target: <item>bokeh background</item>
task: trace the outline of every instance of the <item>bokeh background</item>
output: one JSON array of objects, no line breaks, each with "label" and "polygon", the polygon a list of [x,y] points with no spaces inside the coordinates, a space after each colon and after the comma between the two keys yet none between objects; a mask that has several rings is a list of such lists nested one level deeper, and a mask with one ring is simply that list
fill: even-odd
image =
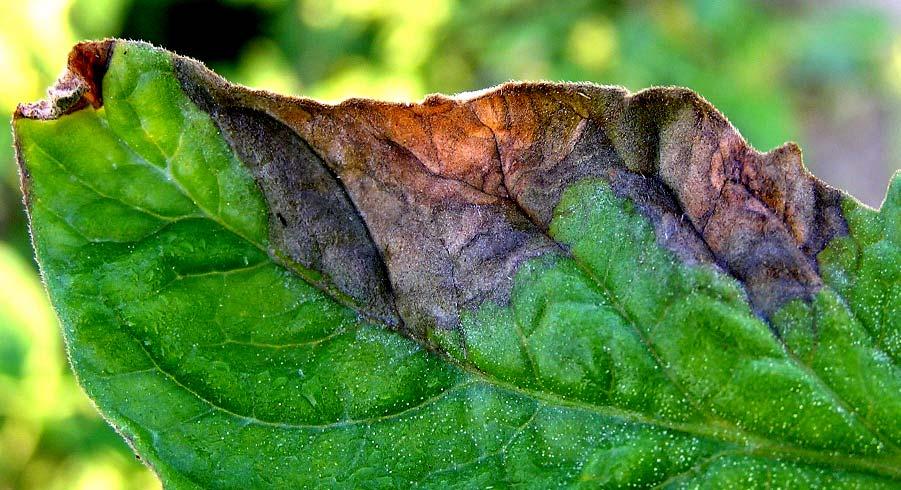
[{"label": "bokeh background", "polygon": [[[639,89],[653,85],[683,85],[695,89],[722,110],[756,148],[766,150],[792,139],[803,146],[807,165],[819,176],[873,206],[880,204],[888,178],[901,164],[901,1],[784,0],[588,1],[548,2],[544,0],[33,0],[0,0],[0,113],[11,114],[17,102],[39,99],[64,66],[68,49],[78,40],[112,36],[146,40],[203,60],[223,76],[247,85],[330,100],[361,96],[414,101],[431,92],[453,93],[487,87],[511,79],[587,80]],[[69,373],[55,317],[41,288],[29,245],[13,157],[9,127],[0,132],[0,489],[160,488],[156,481],[96,413]]]}]

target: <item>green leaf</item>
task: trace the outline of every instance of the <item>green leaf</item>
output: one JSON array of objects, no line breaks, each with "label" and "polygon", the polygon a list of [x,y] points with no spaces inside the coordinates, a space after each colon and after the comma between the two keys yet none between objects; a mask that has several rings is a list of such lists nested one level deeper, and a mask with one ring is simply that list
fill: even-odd
[{"label": "green leaf", "polygon": [[640,487],[897,487],[901,481],[901,379],[899,368],[901,174],[897,174],[881,212],[867,208],[807,174],[794,144],[761,154],[748,147],[722,115],[689,90],[653,89],[637,93],[587,84],[509,84],[464,98],[431,97],[420,104],[404,105],[355,100],[333,106],[230,86],[194,61],[137,42],[111,41],[76,45],[66,74],[46,101],[20,107],[13,123],[35,250],[79,380],[103,414],[170,488],[329,488]]}]

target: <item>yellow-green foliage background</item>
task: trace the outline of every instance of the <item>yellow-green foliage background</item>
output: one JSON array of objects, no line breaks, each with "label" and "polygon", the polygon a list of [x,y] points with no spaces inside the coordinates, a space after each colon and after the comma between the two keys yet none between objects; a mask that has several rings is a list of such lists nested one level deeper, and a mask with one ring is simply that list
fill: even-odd
[{"label": "yellow-green foliage background", "polygon": [[[888,177],[901,163],[901,8],[890,1],[762,1],[740,0],[557,2],[536,0],[128,0],[0,0],[0,109],[9,116],[18,102],[38,99],[63,67],[69,47],[77,40],[113,36],[143,39],[201,59],[228,78],[248,85],[333,100],[354,96],[415,100],[430,92],[454,93],[482,88],[511,79],[588,80],[636,89],[664,83],[693,87],[720,108],[755,146],[764,150],[793,139],[802,145],[808,165],[820,176],[874,206],[880,202]],[[57,326],[31,259],[13,158],[9,128],[0,132],[0,489],[157,488],[158,484],[93,409],[68,370]],[[203,38],[197,25],[212,26],[222,37]]]}]

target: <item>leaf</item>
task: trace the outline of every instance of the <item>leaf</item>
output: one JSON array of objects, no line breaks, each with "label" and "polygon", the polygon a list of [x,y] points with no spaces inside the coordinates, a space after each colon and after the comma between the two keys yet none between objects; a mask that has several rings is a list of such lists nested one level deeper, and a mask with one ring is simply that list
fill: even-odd
[{"label": "leaf", "polygon": [[685,89],[657,88],[636,93],[590,84],[513,83],[456,98],[433,95],[417,105],[357,100],[330,105],[232,86],[191,60],[136,42],[106,41],[76,45],[66,74],[44,102],[19,107],[13,124],[34,244],[50,296],[61,319],[73,368],[103,414],[170,488],[451,487],[896,487],[901,479],[901,378],[899,371],[901,177],[897,173],[880,212],[868,208],[809,175],[792,143],[762,155],[748,147],[728,121],[699,96]]}]

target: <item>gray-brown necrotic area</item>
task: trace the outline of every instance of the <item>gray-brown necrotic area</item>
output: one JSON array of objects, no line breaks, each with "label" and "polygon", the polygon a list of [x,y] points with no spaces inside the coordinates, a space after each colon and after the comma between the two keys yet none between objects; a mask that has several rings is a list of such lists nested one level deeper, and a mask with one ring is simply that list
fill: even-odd
[{"label": "gray-brown necrotic area", "polygon": [[291,261],[322,276],[316,278],[321,286],[334,289],[354,299],[370,315],[395,326],[399,321],[393,306],[393,296],[385,267],[361,217],[338,179],[304,140],[284,125],[261,111],[239,107],[225,107],[212,112],[214,119],[239,157],[252,171],[269,207],[269,245],[271,254],[280,261]]},{"label": "gray-brown necrotic area", "polygon": [[417,105],[358,100],[329,105],[231,86],[192,60],[176,58],[176,70],[183,87],[195,103],[210,114],[240,158],[251,170],[270,208],[270,252],[277,261],[309,271],[321,287],[343,297],[363,315],[383,321],[422,341],[432,328],[457,329],[461,313],[489,301],[507,304],[517,267],[530,258],[545,255],[567,256],[569,251],[550,237],[547,230],[563,191],[577,181],[590,178],[606,180],[618,196],[628,198],[653,225],[659,243],[685,263],[710,263],[742,282],[751,305],[764,319],[791,299],[808,299],[822,287],[815,258],[833,237],[848,233],[840,206],[841,194],[810,175],[802,165],[800,151],[793,143],[763,154],[751,149],[727,120],[703,99],[686,89],[658,88],[631,94],[621,88],[582,84],[510,83],[465,99],[431,96]]}]

